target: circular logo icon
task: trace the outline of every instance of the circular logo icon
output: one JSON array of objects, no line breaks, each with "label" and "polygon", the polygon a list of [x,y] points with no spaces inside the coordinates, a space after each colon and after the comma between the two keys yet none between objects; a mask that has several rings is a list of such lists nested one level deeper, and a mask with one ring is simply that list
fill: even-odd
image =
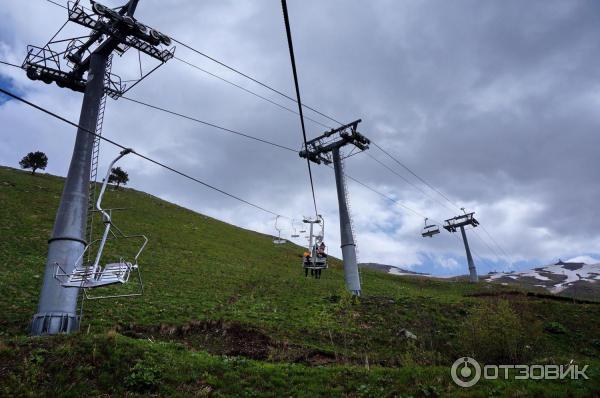
[{"label": "circular logo icon", "polygon": [[474,386],[479,380],[481,376],[481,368],[479,364],[475,359],[468,357],[463,357],[456,360],[453,364],[451,368],[451,375],[454,382],[458,385],[466,388]]}]

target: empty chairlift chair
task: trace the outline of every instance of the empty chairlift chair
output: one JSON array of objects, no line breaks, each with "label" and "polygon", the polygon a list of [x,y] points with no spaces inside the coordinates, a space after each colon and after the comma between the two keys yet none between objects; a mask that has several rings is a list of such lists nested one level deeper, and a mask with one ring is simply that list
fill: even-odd
[{"label": "empty chairlift chair", "polygon": [[277,237],[274,237],[273,242],[274,244],[278,245],[285,244],[287,241],[285,239],[281,238],[281,230],[279,226],[278,225],[278,220],[280,217],[281,216],[276,216],[275,223],[275,228],[278,234]]},{"label": "empty chairlift chair", "polygon": [[[62,286],[68,288],[82,288],[87,299],[121,297],[142,295],[143,291],[143,285],[139,268],[138,260],[148,241],[147,237],[143,235],[126,235],[113,224],[111,210],[102,208],[102,203],[108,183],[108,178],[115,163],[132,150],[126,149],[120,153],[118,157],[111,162],[96,203],[96,209],[102,216],[102,221],[104,225],[104,230],[101,238],[88,243],[83,252],[75,263],[72,272],[68,273],[60,264],[56,264],[55,278],[59,280]],[[102,266],[103,253],[107,243],[118,239],[134,239],[142,242],[133,258],[129,259],[122,257],[116,262],[106,264]],[[92,296],[86,290],[112,285],[128,283],[133,273],[136,275],[137,288],[134,293],[104,295],[106,296]],[[97,245],[98,247],[92,263],[84,263],[84,257]]]},{"label": "empty chairlift chair", "polygon": [[428,218],[425,218],[425,222],[424,223],[425,225],[422,233],[422,237],[432,237],[435,235],[440,233],[440,229],[437,225],[433,224],[427,224]]},{"label": "empty chairlift chair", "polygon": [[292,228],[293,232],[291,235],[291,238],[299,238],[300,236],[297,232],[297,230],[295,226],[294,220],[292,220],[291,223]]}]

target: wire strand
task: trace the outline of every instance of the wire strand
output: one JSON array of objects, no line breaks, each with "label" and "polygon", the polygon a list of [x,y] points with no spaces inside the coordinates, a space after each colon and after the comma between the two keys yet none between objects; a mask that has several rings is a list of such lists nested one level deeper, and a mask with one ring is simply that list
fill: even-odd
[{"label": "wire strand", "polygon": [[201,124],[211,127],[233,134],[249,139],[263,143],[289,151],[297,153],[297,150],[287,146],[279,144],[263,139],[256,137],[234,130],[224,127],[187,115],[171,110],[144,102],[143,101],[125,96],[120,97],[134,103],[169,114]]},{"label": "wire strand", "polygon": [[[285,26],[286,30],[287,40],[290,56],[293,75],[296,94],[299,113],[305,150],[308,151],[307,138],[304,119],[299,84],[293,47],[293,44],[286,0],[281,1]],[[315,214],[318,218],[318,212],[312,172],[310,160],[308,156],[306,158],[312,194]]]},{"label": "wire strand", "polygon": [[430,199],[436,202],[441,206],[445,208],[453,211],[453,209],[447,206],[447,205],[435,198],[430,195],[420,187],[409,180],[381,161],[373,156],[367,153],[367,156],[395,175],[402,179],[405,182],[413,187],[419,191],[425,196]]},{"label": "wire strand", "polygon": [[[298,102],[294,98],[286,94],[281,91],[276,89],[271,86],[256,79],[242,72],[235,68],[228,65],[223,62],[196,49],[187,44],[176,39],[171,37],[172,41],[173,41],[190,50],[222,66],[239,75],[244,77],[265,88],[285,98],[294,102]],[[321,112],[310,106],[303,104],[303,107],[310,110],[323,117],[341,125],[342,123],[331,117]]]},{"label": "wire strand", "polygon": [[[410,168],[400,161],[395,157],[376,143],[376,142],[371,141],[372,144],[386,155],[396,163],[406,170],[416,178],[432,190],[438,194],[454,207],[459,210],[462,208],[454,202],[446,195],[438,189],[432,185],[423,178],[418,175]],[[490,239],[504,254],[508,263],[511,263],[510,257],[504,249],[498,243],[491,235],[482,224],[482,228],[487,235],[488,235]],[[490,245],[482,239],[486,245],[496,256],[500,257],[494,248],[493,250]],[[476,234],[478,237],[480,236]]]},{"label": "wire strand", "polygon": [[[261,95],[242,86],[238,84],[224,78],[214,73],[208,71],[190,62],[175,56],[174,59],[213,77],[248,93],[272,104],[278,107],[299,116],[298,112],[279,103]],[[309,117],[303,116],[308,120],[325,128],[331,129],[331,126],[327,125]]]},{"label": "wire strand", "polygon": [[0,64],[2,64],[10,66],[21,69],[21,66],[11,63],[6,61],[0,60]]},{"label": "wire strand", "polygon": [[459,206],[451,200],[443,193],[434,187],[429,183],[418,175],[411,169],[389,153],[389,152],[384,149],[375,142],[371,140],[371,143],[377,148],[385,154],[391,159],[402,167],[424,184],[444,198],[447,201],[455,207],[460,210],[460,206]]},{"label": "wire strand", "polygon": [[[143,159],[177,174],[200,184],[208,188],[241,202],[267,213],[276,216],[280,216],[290,220],[291,217],[284,216],[259,205],[255,204],[198,179],[174,168],[140,153],[132,150],[133,154]],[[53,112],[31,102],[0,87],[0,92],[51,116],[83,131],[122,149],[130,149],[125,146],[115,141],[110,139],[103,135],[99,135]]]}]

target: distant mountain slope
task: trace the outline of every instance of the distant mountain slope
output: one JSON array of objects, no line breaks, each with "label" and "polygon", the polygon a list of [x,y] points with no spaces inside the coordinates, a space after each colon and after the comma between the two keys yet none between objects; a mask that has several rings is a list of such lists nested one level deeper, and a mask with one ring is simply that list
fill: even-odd
[{"label": "distant mountain slope", "polygon": [[[600,301],[600,263],[587,264],[581,260],[587,261],[594,260],[588,257],[578,257],[565,262],[560,261],[558,263],[536,268],[528,271],[517,272],[493,273],[481,275],[479,280],[534,290],[544,289],[554,294],[588,300]],[[361,263],[361,267],[399,276],[419,276],[431,278],[441,278],[430,274],[416,272],[388,265],[376,263]],[[466,280],[465,274],[442,278],[448,280]]]},{"label": "distant mountain slope", "polygon": [[397,267],[383,264],[375,263],[362,263],[358,265],[362,268],[366,268],[384,272],[395,275],[412,275],[417,276],[419,275],[424,276],[430,276],[429,274],[416,272]]},{"label": "distant mountain slope", "polygon": [[535,287],[544,288],[553,293],[583,298],[600,299],[600,263],[592,264],[588,264],[581,262],[566,262],[560,261],[554,264],[536,268],[523,272],[491,273],[480,278],[485,281],[517,285],[524,287]]}]

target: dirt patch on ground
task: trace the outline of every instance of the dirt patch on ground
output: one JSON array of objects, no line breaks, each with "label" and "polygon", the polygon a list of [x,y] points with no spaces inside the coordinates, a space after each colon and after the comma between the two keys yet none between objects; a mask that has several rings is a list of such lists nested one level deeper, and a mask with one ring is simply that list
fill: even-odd
[{"label": "dirt patch on ground", "polygon": [[126,336],[134,338],[179,342],[191,349],[207,351],[213,354],[245,357],[252,359],[276,362],[300,363],[310,366],[319,366],[338,363],[348,363],[353,361],[330,352],[315,349],[284,341],[276,341],[262,331],[253,326],[234,321],[214,320],[206,321],[193,321],[183,325],[171,325],[167,324],[153,325],[137,325],[133,324],[117,326],[116,331]]},{"label": "dirt patch on ground", "polygon": [[218,321],[195,321],[182,325],[170,325],[166,324],[156,325],[122,325],[117,328],[118,332],[126,336],[136,338],[168,340],[182,342],[192,348],[202,348],[214,353],[236,356],[242,356],[257,359],[267,359],[272,349],[275,345],[267,335],[254,327],[237,322]]},{"label": "dirt patch on ground", "polygon": [[481,292],[469,294],[466,294],[465,297],[473,297],[495,299],[502,298],[510,301],[523,300],[547,300],[556,301],[579,304],[600,304],[599,302],[577,299],[549,294],[529,292],[511,291],[506,291],[504,292]]}]

